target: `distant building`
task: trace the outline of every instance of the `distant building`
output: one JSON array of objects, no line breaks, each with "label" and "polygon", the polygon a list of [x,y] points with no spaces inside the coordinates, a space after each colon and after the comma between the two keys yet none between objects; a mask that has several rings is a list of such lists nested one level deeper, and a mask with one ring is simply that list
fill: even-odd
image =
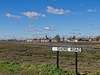
[{"label": "distant building", "polygon": [[100,36],[96,36],[98,37],[93,38],[93,41],[100,41]]},{"label": "distant building", "polygon": [[51,39],[51,42],[59,42],[55,39]]},{"label": "distant building", "polygon": [[41,39],[41,42],[50,42],[52,40],[50,39]]},{"label": "distant building", "polygon": [[[24,41],[27,42],[86,42],[91,41],[89,42],[95,41],[96,42],[100,42],[100,36],[93,38],[63,38],[65,37],[61,38],[60,39],[59,35],[56,35],[53,39],[49,39],[46,34],[45,38],[41,39],[28,39]],[[18,41],[14,39],[10,39],[12,40],[8,40],[11,41]]]},{"label": "distant building", "polygon": [[67,39],[68,38],[63,38],[65,37],[61,38],[60,37],[60,42],[68,42]]},{"label": "distant building", "polygon": [[73,42],[78,42],[78,39],[74,39]]},{"label": "distant building", "polygon": [[73,39],[71,38],[67,38],[67,42],[73,42]]},{"label": "distant building", "polygon": [[46,34],[46,37],[42,39],[27,39],[26,42],[60,42],[60,38],[59,35],[56,35],[54,39],[49,39]]},{"label": "distant building", "polygon": [[90,43],[92,41],[94,40],[91,38],[89,38]]},{"label": "distant building", "polygon": [[66,38],[65,37],[64,42],[68,42],[68,39]]},{"label": "distant building", "polygon": [[63,38],[60,38],[60,41],[63,42]]},{"label": "distant building", "polygon": [[27,39],[26,42],[33,42],[32,39]]}]

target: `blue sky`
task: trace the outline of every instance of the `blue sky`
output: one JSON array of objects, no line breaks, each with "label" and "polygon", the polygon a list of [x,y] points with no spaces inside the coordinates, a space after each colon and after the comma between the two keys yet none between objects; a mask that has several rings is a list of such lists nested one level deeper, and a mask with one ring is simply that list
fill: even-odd
[{"label": "blue sky", "polygon": [[93,37],[100,36],[100,15],[100,0],[0,0],[0,39],[26,39],[39,38],[43,38],[46,34],[49,38],[53,38],[56,35],[60,35],[60,37],[71,37],[75,35],[77,37]]}]

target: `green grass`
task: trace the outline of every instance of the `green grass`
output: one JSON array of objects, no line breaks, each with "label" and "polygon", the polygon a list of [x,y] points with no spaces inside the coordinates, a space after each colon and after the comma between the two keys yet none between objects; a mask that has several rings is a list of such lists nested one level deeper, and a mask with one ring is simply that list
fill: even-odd
[{"label": "green grass", "polygon": [[100,75],[100,71],[97,71],[97,72],[89,74],[86,75]]},{"label": "green grass", "polygon": [[14,63],[4,62],[0,62],[0,72],[9,73],[17,72],[23,70],[25,69],[18,64],[20,63]]},{"label": "green grass", "polygon": [[44,64],[40,65],[32,64],[28,64],[22,63],[24,64],[14,63],[4,62],[0,62],[0,71],[1,73],[5,73],[13,75],[13,74],[16,75],[18,74],[23,75],[76,75],[74,71],[65,71],[61,68],[57,69],[56,66],[54,66],[50,64]]},{"label": "green grass", "polygon": [[58,69],[54,66],[50,64],[43,64],[39,65],[33,64],[26,64],[28,63],[24,64],[26,63],[21,64],[14,62],[13,63],[7,62],[0,62],[0,72],[3,73],[9,74],[14,75],[12,74],[17,75],[17,74],[24,75],[76,75],[74,71],[65,71],[61,68]]},{"label": "green grass", "polygon": [[46,64],[38,65],[33,65],[31,64],[29,68],[28,66],[26,72],[25,70],[25,75],[76,75],[74,71],[65,71],[61,68],[57,69],[57,67],[50,64]]},{"label": "green grass", "polygon": [[[36,64],[34,64],[30,63],[32,64],[25,63],[21,64],[13,62],[14,63],[6,62],[0,62],[0,72],[3,73],[9,74],[12,75],[76,75],[75,71],[66,70],[68,71],[66,71],[61,68],[61,66],[58,70],[57,67],[52,65],[53,64],[40,64],[42,65]],[[84,75],[100,75],[100,71],[96,71],[98,72],[87,74]]]}]

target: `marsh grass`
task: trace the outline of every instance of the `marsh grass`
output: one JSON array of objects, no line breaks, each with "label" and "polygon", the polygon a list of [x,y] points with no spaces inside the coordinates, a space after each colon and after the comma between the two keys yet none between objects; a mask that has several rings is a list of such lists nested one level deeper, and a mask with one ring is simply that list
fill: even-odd
[{"label": "marsh grass", "polygon": [[96,49],[100,49],[100,45],[94,45],[93,48]]},{"label": "marsh grass", "polygon": [[[13,67],[8,69],[4,69],[5,71],[2,70],[2,68],[0,68],[0,72],[3,71],[1,72],[11,73],[16,72],[20,73],[20,71],[26,75],[34,75],[33,73],[35,73],[35,75],[36,75],[40,74],[38,73],[44,74],[42,73],[43,71],[47,73],[49,74],[54,72],[57,73],[59,73],[52,70],[55,69],[56,71],[56,52],[51,51],[51,47],[52,47],[51,45],[29,44],[5,44],[7,43],[3,44],[1,42],[0,47],[0,58],[1,64],[5,64],[2,62],[11,62],[9,63],[5,63],[6,65],[11,66]],[[88,73],[94,73],[98,71],[99,69],[100,71],[100,50],[89,50],[85,49],[81,52],[83,53],[78,53],[78,72],[81,73],[87,73],[87,71],[88,69]],[[71,52],[59,52],[59,64],[61,68],[61,69],[58,70],[61,71],[62,74],[63,72],[67,74],[68,72],[69,74],[68,70],[71,70],[71,73],[73,69],[75,72],[75,53]],[[43,63],[49,64],[53,64],[48,66],[46,65],[44,66],[49,67],[45,69],[41,68],[42,64],[45,64]],[[12,65],[13,62],[18,62],[19,64]],[[5,66],[0,66],[5,68],[7,67]],[[27,63],[29,64],[24,64]],[[22,68],[21,70],[19,69]],[[48,72],[45,71],[50,71]],[[17,66],[19,67],[16,67]]]}]

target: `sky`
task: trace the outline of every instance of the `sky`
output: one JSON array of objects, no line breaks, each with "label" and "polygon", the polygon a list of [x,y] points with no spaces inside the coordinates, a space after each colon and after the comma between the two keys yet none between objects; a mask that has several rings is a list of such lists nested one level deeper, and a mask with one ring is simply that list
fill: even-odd
[{"label": "sky", "polygon": [[88,38],[93,38],[97,36],[100,36],[100,0],[0,0],[0,40],[15,39],[21,40],[26,39],[41,38],[45,38],[46,34],[49,38],[54,38],[54,36],[58,35],[62,38],[63,37],[67,37],[65,38],[76,36],[77,38],[81,37]]}]

